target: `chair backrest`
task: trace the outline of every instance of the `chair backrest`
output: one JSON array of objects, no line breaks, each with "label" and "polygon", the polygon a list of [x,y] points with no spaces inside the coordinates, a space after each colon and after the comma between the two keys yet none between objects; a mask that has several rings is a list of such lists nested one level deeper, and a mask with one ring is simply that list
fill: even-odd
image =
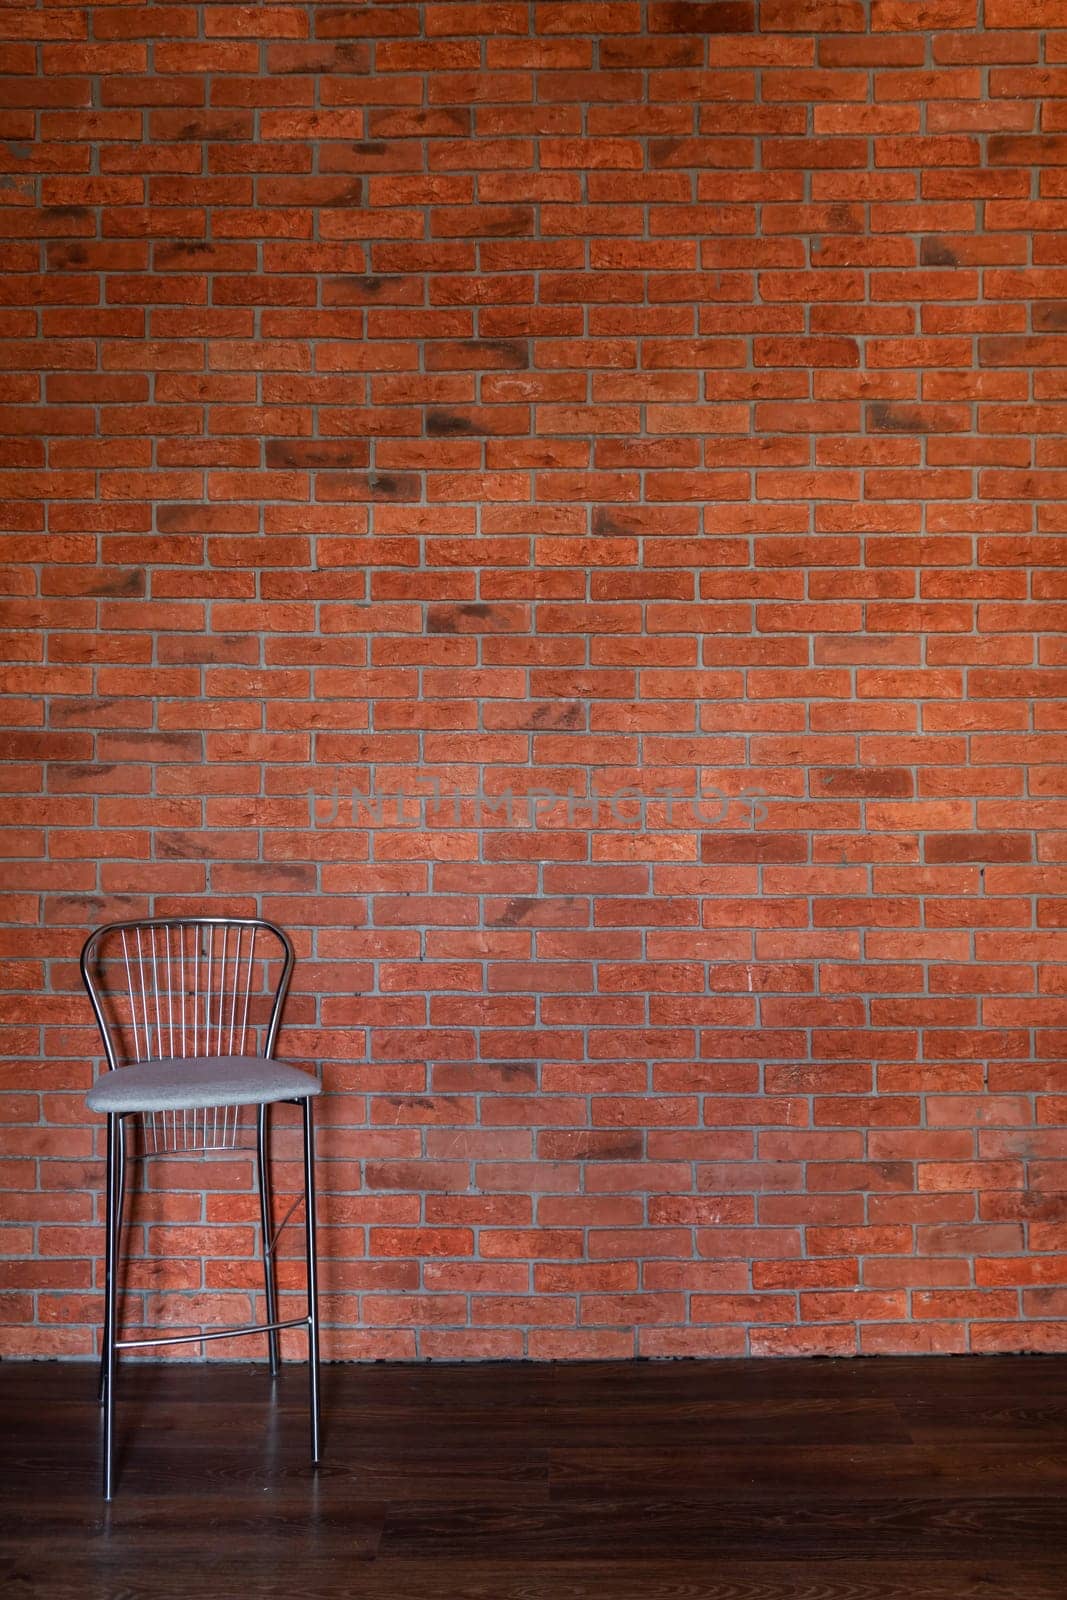
[{"label": "chair backrest", "polygon": [[[81,974],[96,1016],[110,1069],[152,1060],[215,1056],[273,1056],[295,957],[290,939],[279,927],[263,920],[202,917],[142,920],[109,924],[92,932],[81,953]],[[189,1125],[170,1127],[163,1112],[143,1122],[148,1149],[232,1148],[236,1138],[236,1113],[221,1119],[200,1118],[191,1142]]]}]

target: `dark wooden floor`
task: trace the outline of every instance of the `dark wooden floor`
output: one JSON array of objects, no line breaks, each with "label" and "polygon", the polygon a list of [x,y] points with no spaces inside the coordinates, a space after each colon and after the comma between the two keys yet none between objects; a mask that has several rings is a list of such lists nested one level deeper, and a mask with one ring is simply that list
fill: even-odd
[{"label": "dark wooden floor", "polygon": [[6,1600],[262,1600],[360,1596],[380,1600],[962,1600],[1066,1600],[1067,1584],[1067,1357],[990,1359],[740,1362],[534,1366],[339,1366],[324,1369],[327,1458],[316,1473],[307,1464],[305,1369],[287,1368],[273,1401],[266,1371],[250,1367],[139,1367],[121,1374],[121,1484],[110,1508],[100,1500],[94,1374],[85,1365],[0,1365],[0,1411],[8,1440],[0,1481],[0,1591]]}]

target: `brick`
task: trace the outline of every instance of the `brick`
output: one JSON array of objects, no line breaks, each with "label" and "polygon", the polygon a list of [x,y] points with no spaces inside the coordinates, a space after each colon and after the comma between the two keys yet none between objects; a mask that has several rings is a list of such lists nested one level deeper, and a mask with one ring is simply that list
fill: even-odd
[{"label": "brick", "polygon": [[[1064,452],[1065,41],[1038,0],[823,0],[461,3],[259,7],[179,5],[10,12],[1,27],[10,205],[0,219],[0,489],[9,508],[2,640],[8,654],[0,949],[11,1073],[1,1073],[11,1355],[89,1355],[98,1323],[99,1130],[80,1106],[96,1047],[74,966],[83,929],[110,916],[206,906],[275,916],[294,931],[300,959],[282,1050],[324,1064],[321,1194],[331,1359],[450,1359],[892,1353],[1065,1348],[1062,1280],[1064,903],[1062,863]],[[165,1320],[242,1313],[258,1282],[251,1172],[246,1159],[166,1164],[147,1195],[131,1282]],[[283,1126],[275,1172],[296,1193],[299,1154]]]}]

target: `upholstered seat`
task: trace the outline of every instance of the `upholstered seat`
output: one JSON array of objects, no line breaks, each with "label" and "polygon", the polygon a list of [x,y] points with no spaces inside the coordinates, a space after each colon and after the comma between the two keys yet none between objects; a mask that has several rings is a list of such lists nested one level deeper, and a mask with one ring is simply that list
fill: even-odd
[{"label": "upholstered seat", "polygon": [[87,1107],[98,1112],[123,1114],[189,1110],[224,1106],[266,1104],[315,1096],[322,1092],[318,1079],[284,1062],[257,1056],[201,1056],[139,1062],[104,1074],[86,1095]]}]

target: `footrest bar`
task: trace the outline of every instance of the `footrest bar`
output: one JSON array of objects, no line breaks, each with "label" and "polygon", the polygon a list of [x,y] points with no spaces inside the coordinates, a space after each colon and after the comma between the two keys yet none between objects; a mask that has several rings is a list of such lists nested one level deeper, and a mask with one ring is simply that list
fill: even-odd
[{"label": "footrest bar", "polygon": [[258,1325],[211,1330],[184,1336],[116,1341],[114,1346],[116,1350],[197,1343],[215,1339],[265,1333],[295,1327],[309,1327],[310,1319],[306,1315],[299,1318]]}]

